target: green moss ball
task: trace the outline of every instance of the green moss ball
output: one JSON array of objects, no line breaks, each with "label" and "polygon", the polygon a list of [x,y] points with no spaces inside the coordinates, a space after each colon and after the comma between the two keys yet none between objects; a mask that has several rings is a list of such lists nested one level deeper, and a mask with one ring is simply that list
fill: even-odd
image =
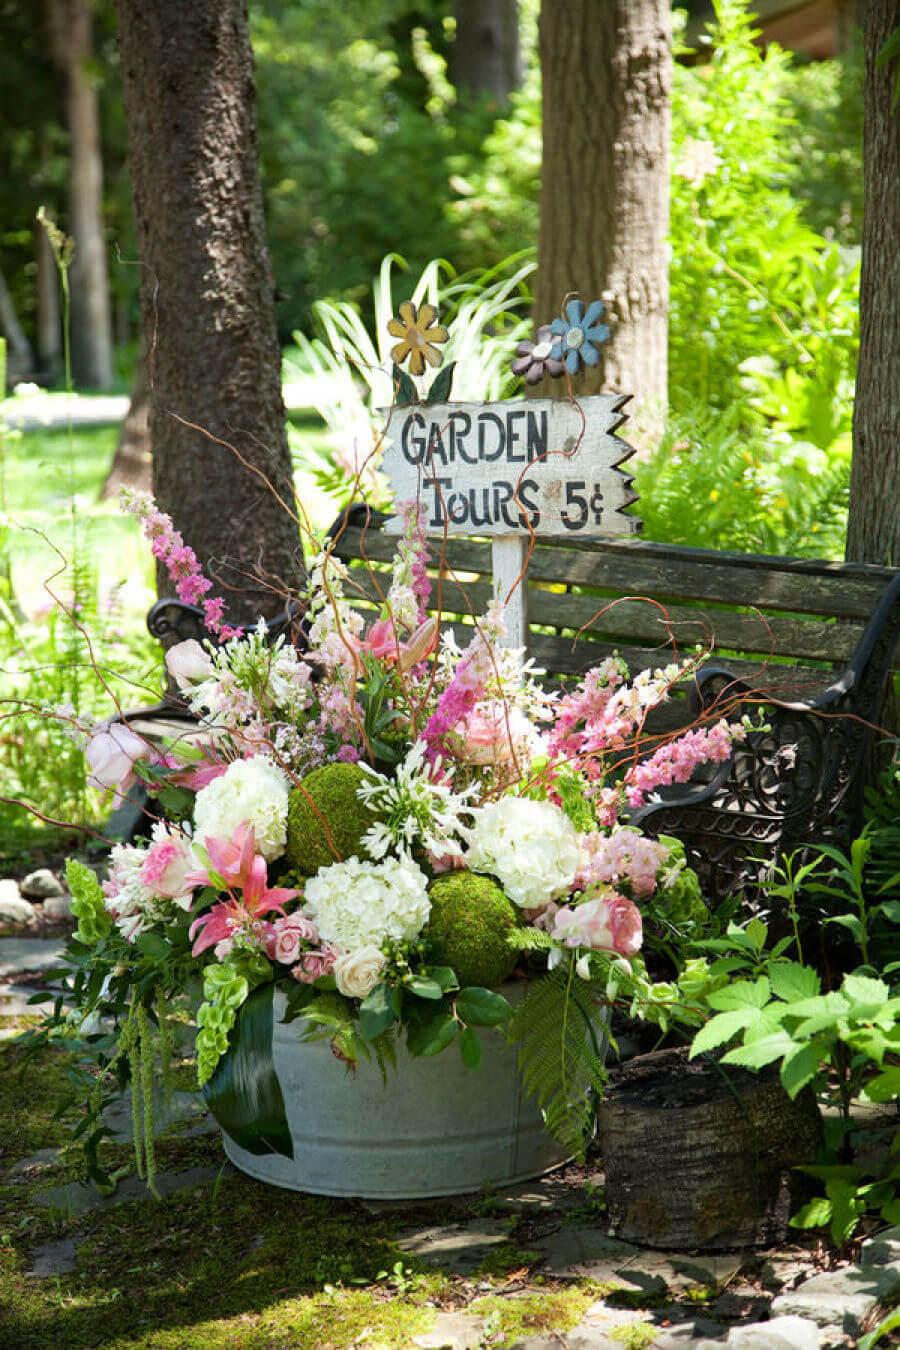
[{"label": "green moss ball", "polygon": [[[355,764],[331,763],[314,770],[302,779],[301,786],[291,790],[289,800],[286,851],[287,860],[303,875],[312,876],[321,868],[360,853],[362,838],[377,818],[356,795],[356,789],[368,776]],[[317,810],[327,823],[334,846],[330,847],[329,838]],[[336,858],[334,848],[340,856]]]},{"label": "green moss ball", "polygon": [[517,925],[517,911],[499,886],[492,879],[464,870],[439,875],[430,885],[431,913],[423,935],[430,940],[435,961],[452,967],[461,986],[496,987],[508,977],[516,963],[517,957],[507,944],[506,937]]}]

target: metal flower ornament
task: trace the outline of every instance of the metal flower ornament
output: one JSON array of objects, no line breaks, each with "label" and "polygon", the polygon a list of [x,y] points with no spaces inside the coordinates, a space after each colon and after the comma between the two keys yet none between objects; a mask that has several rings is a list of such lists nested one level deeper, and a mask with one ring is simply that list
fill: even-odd
[{"label": "metal flower ornament", "polygon": [[550,326],[556,339],[551,350],[551,359],[563,363],[568,374],[573,375],[578,372],[580,365],[593,366],[599,362],[601,345],[610,338],[610,330],[607,325],[598,322],[606,311],[602,301],[596,300],[590,303],[586,311],[582,300],[574,299],[565,304],[565,318],[554,319]]},{"label": "metal flower ornament", "polygon": [[399,305],[399,318],[392,317],[386,325],[391,336],[401,339],[391,350],[391,358],[399,367],[409,357],[409,373],[416,376],[424,375],[426,362],[436,369],[442,364],[442,357],[437,345],[445,343],[449,336],[448,330],[437,323],[438,311],[433,305],[426,303],[418,310],[412,302],[406,301]]},{"label": "metal flower ornament", "polygon": [[554,343],[550,325],[544,325],[537,329],[536,341],[524,340],[517,345],[511,367],[513,374],[524,377],[526,384],[533,385],[538,383],[545,373],[554,378],[564,375],[565,367],[561,361],[553,359],[552,354]]}]

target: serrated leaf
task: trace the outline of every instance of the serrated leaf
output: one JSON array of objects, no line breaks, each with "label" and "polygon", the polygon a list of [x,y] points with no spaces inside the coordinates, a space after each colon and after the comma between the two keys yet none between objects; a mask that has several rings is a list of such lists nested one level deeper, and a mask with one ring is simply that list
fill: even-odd
[{"label": "serrated leaf", "polygon": [[856,1013],[859,1007],[878,1009],[882,1005],[890,998],[890,989],[883,980],[855,974],[849,974],[844,977],[840,991],[851,1003],[850,1013]]},{"label": "serrated leaf", "polygon": [[480,1067],[482,1055],[482,1044],[480,1036],[472,1027],[468,1026],[463,1028],[459,1035],[459,1046],[462,1059],[466,1066],[475,1071]]},{"label": "serrated leaf", "polygon": [[889,1102],[900,1098],[900,1068],[892,1067],[879,1074],[865,1085],[864,1094],[865,1098],[873,1102]]},{"label": "serrated leaf", "polygon": [[780,1073],[782,1084],[791,1099],[795,1098],[805,1085],[813,1079],[818,1071],[819,1057],[817,1047],[813,1044],[806,1044],[797,1048],[785,1056]]},{"label": "serrated leaf", "polygon": [[709,995],[708,1000],[710,1006],[722,1011],[745,1009],[761,1009],[768,1001],[770,994],[770,982],[764,975],[754,982],[743,980],[735,982],[729,986]]},{"label": "serrated leaf", "polygon": [[721,1013],[707,1021],[694,1038],[690,1050],[690,1059],[694,1058],[698,1055],[726,1043],[746,1025],[746,1013],[742,1010]]},{"label": "serrated leaf", "polygon": [[825,1197],[816,1197],[801,1208],[798,1213],[790,1218],[789,1225],[796,1228],[807,1228],[824,1227],[831,1221],[833,1209],[831,1201]]},{"label": "serrated leaf", "polygon": [[373,988],[360,1005],[359,1019],[360,1033],[366,1041],[374,1041],[392,1025],[395,1019],[393,1000],[393,991],[387,983],[381,982]]},{"label": "serrated leaf", "polygon": [[455,1002],[458,1016],[467,1024],[490,1027],[500,1025],[512,1017],[512,1008],[503,996],[489,989],[478,987],[470,987],[462,990],[457,996]]},{"label": "serrated leaf", "polygon": [[793,1046],[793,1042],[786,1032],[781,1031],[763,1037],[750,1043],[737,1047],[723,1056],[722,1062],[755,1070],[759,1069],[781,1057]]},{"label": "serrated leaf", "polygon": [[815,970],[794,962],[779,962],[769,966],[769,975],[773,992],[779,997],[790,1003],[819,995],[821,987],[821,982]]},{"label": "serrated leaf", "polygon": [[745,929],[745,934],[747,938],[756,950],[760,950],[765,946],[768,935],[768,926],[758,918],[753,918],[747,925]]},{"label": "serrated leaf", "polygon": [[446,402],[449,398],[456,362],[450,362],[441,369],[436,376],[426,396],[426,401],[432,403]]}]

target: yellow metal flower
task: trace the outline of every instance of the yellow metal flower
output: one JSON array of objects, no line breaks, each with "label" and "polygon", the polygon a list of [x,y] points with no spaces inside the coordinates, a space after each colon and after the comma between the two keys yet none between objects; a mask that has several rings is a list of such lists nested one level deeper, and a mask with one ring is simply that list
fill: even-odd
[{"label": "yellow metal flower", "polygon": [[441,366],[442,358],[435,344],[441,344],[447,341],[449,336],[447,329],[436,324],[437,310],[430,303],[423,304],[417,313],[416,305],[406,301],[399,305],[399,319],[391,318],[387,325],[389,334],[402,340],[391,349],[391,359],[399,366],[409,356],[409,368],[412,375],[419,376],[424,373],[426,360],[433,367]]}]

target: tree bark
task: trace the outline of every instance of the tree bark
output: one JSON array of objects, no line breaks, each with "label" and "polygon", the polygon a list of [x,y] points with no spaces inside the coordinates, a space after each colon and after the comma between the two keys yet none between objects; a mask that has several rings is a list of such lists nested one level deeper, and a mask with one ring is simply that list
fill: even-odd
[{"label": "tree bark", "polygon": [[507,103],[511,94],[521,83],[522,74],[517,0],[455,0],[456,32],[450,64],[450,77],[460,96],[471,98],[486,95],[502,106]]},{"label": "tree bark", "polygon": [[[18,318],[4,275],[0,271],[0,331],[7,339],[8,348],[5,379],[12,385],[32,375],[34,370],[34,365],[31,346]],[[0,399],[5,395],[5,389],[0,386]]]},{"label": "tree bark", "polygon": [[[152,383],[150,414],[154,494],[229,599],[231,618],[245,622],[256,614],[272,615],[282,609],[285,586],[295,585],[302,574],[302,556],[294,523],[266,484],[292,503],[291,462],[287,444],[271,272],[266,253],[255,122],[253,70],[245,5],[239,0],[118,0],[119,40],[139,255],[143,263],[142,312]],[[211,438],[227,441],[248,463],[245,467],[233,450]],[[171,584],[160,577],[160,593],[171,593]]]},{"label": "tree bark", "polygon": [[899,0],[870,0],[865,14],[864,203],[860,297],[860,344],[853,423],[853,444],[846,558],[900,566],[900,405],[897,395],[900,384],[900,136],[900,112],[890,113],[896,63],[876,69],[875,57],[888,36],[900,23]]},{"label": "tree bark", "polygon": [[114,379],[109,291],[103,207],[103,177],[98,95],[89,69],[94,56],[93,37],[93,0],[51,0],[51,20],[56,60],[66,77],[70,164],[70,196],[69,231],[75,246],[69,274],[71,293],[71,321],[70,332],[73,377],[77,384],[98,389],[110,388]]},{"label": "tree bark", "polygon": [[59,276],[50,241],[45,229],[38,222],[34,229],[36,265],[37,319],[37,340],[38,362],[42,378],[49,382],[54,382],[60,374],[62,363],[62,336],[59,291]]},{"label": "tree bark", "polygon": [[[535,290],[535,322],[541,324],[560,314],[564,296],[577,290],[586,304],[598,297],[606,301],[612,333],[599,365],[578,377],[578,391],[632,393],[654,423],[662,422],[667,395],[668,264],[666,242],[669,220],[670,93],[672,64],[668,0],[566,0],[543,0],[540,22],[540,52],[543,81],[543,153],[538,275]],[[565,395],[563,381],[556,381],[552,392]]]},{"label": "tree bark", "polygon": [[145,353],[139,350],[131,391],[129,409],[121,426],[115,452],[100,495],[102,501],[114,497],[122,486],[148,492],[152,490],[152,459],[149,429],[150,385],[148,366]]}]

